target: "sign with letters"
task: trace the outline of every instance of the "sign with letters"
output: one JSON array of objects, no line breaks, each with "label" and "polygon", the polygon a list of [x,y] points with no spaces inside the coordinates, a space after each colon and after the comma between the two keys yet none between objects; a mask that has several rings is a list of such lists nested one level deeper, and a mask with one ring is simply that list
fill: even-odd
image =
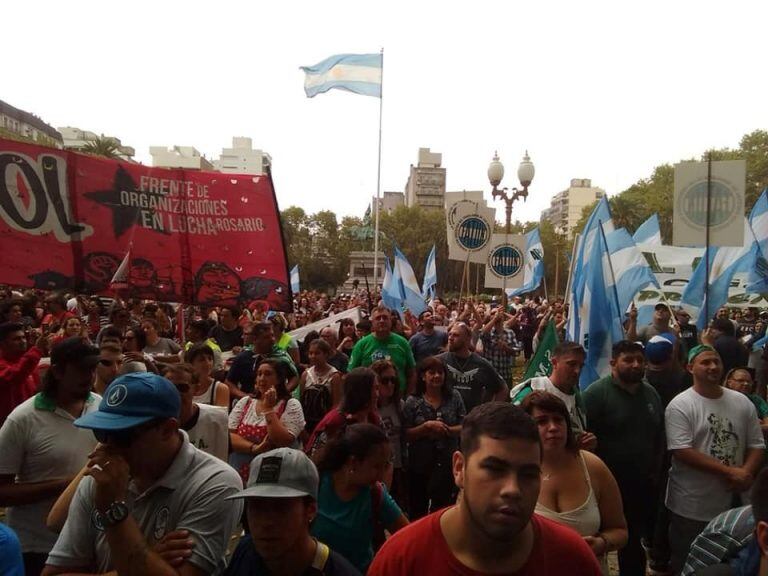
[{"label": "sign with letters", "polygon": [[208,305],[263,300],[274,310],[290,310],[291,295],[278,209],[270,176],[237,175],[178,169],[162,169],[0,139],[0,283],[21,287],[98,293],[108,291],[110,282],[122,261],[129,256],[128,297]]}]

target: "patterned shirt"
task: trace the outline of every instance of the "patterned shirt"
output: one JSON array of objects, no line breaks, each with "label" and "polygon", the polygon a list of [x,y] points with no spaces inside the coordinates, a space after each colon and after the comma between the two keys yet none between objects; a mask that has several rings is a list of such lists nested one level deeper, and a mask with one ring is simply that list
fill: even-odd
[{"label": "patterned shirt", "polygon": [[[511,382],[514,360],[517,354],[519,347],[514,330],[505,328],[500,332],[494,329],[490,333],[481,333],[481,339],[483,346],[483,350],[482,354],[492,365],[508,385]],[[515,350],[508,350],[502,345],[504,344]]]},{"label": "patterned shirt", "polygon": [[722,563],[736,556],[753,538],[754,522],[751,506],[744,506],[725,511],[711,520],[702,533],[697,536],[692,545],[684,567],[680,576],[689,576],[701,569],[716,564]]}]

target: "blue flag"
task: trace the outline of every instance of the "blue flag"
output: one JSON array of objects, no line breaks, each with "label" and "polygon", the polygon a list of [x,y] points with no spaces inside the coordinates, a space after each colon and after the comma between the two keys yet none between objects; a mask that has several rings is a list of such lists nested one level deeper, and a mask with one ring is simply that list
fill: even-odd
[{"label": "blue flag", "polygon": [[644,222],[638,227],[633,236],[633,239],[636,244],[645,244],[662,245],[658,215],[654,213]]},{"label": "blue flag", "polygon": [[436,261],[436,248],[434,244],[428,256],[426,264],[422,289],[422,297],[426,299],[434,297],[434,288],[437,282]]}]

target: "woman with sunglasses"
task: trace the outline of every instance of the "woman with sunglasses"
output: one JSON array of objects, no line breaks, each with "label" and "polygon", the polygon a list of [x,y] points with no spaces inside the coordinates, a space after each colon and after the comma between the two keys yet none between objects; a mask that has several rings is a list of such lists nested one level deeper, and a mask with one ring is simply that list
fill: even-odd
[{"label": "woman with sunglasses", "polygon": [[458,446],[462,420],[467,413],[460,393],[453,389],[447,381],[445,364],[437,357],[431,356],[426,358],[419,364],[416,393],[407,399],[403,410],[404,426],[408,443],[408,478],[409,508],[412,520],[454,503],[456,492],[452,468],[452,457]]},{"label": "woman with sunglasses", "polygon": [[284,362],[267,358],[257,367],[254,393],[240,399],[235,405],[229,417],[229,424],[231,448],[230,464],[239,472],[245,485],[247,484],[251,460],[258,454],[280,447],[299,448],[298,438],[305,426],[305,420],[300,402],[291,397],[287,389],[289,370]]},{"label": "woman with sunglasses", "polygon": [[725,387],[734,390],[747,396],[756,408],[757,415],[764,433],[768,432],[768,403],[761,397],[755,393],[755,385],[751,370],[747,368],[732,368],[726,375],[724,381]]},{"label": "woman with sunglasses", "polygon": [[400,396],[399,378],[394,364],[389,360],[378,360],[371,365],[371,369],[377,374],[379,385],[378,412],[384,430],[389,440],[393,456],[392,467],[392,478],[387,483],[393,496],[401,505],[405,500],[405,485],[404,466],[405,440],[403,430],[403,409],[404,403]]},{"label": "woman with sunglasses", "polygon": [[124,358],[120,373],[124,374],[132,372],[139,372],[148,371],[157,373],[158,371],[153,362],[142,351],[146,344],[146,334],[142,328],[138,327],[130,327],[125,331],[122,342]]}]

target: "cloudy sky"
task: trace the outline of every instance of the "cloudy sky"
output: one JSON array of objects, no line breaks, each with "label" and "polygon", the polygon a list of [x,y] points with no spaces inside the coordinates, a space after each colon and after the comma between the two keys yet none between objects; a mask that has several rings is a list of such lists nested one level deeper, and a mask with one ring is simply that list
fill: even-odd
[{"label": "cloudy sky", "polygon": [[495,149],[507,166],[506,185],[513,185],[516,168],[526,148],[537,168],[528,203],[515,205],[513,218],[534,220],[571,178],[590,178],[613,195],[649,173],[658,164],[698,155],[709,147],[737,146],[743,133],[768,128],[765,26],[768,15],[767,3],[733,1],[559,2],[309,1],[280,2],[40,2],[10,2],[4,7],[0,49],[4,55],[0,99],[38,115],[54,126],[73,126],[118,137],[137,150],[137,159],[150,164],[149,145],[190,145],[213,158],[236,136],[247,136],[273,157],[275,184],[281,208],[296,204],[311,212],[327,208],[341,215],[362,215],[377,187],[378,99],[335,91],[306,99],[300,65],[312,65],[335,53],[384,51],[382,191],[402,191],[420,146],[442,153],[449,190],[485,190],[490,201],[486,170]]}]

